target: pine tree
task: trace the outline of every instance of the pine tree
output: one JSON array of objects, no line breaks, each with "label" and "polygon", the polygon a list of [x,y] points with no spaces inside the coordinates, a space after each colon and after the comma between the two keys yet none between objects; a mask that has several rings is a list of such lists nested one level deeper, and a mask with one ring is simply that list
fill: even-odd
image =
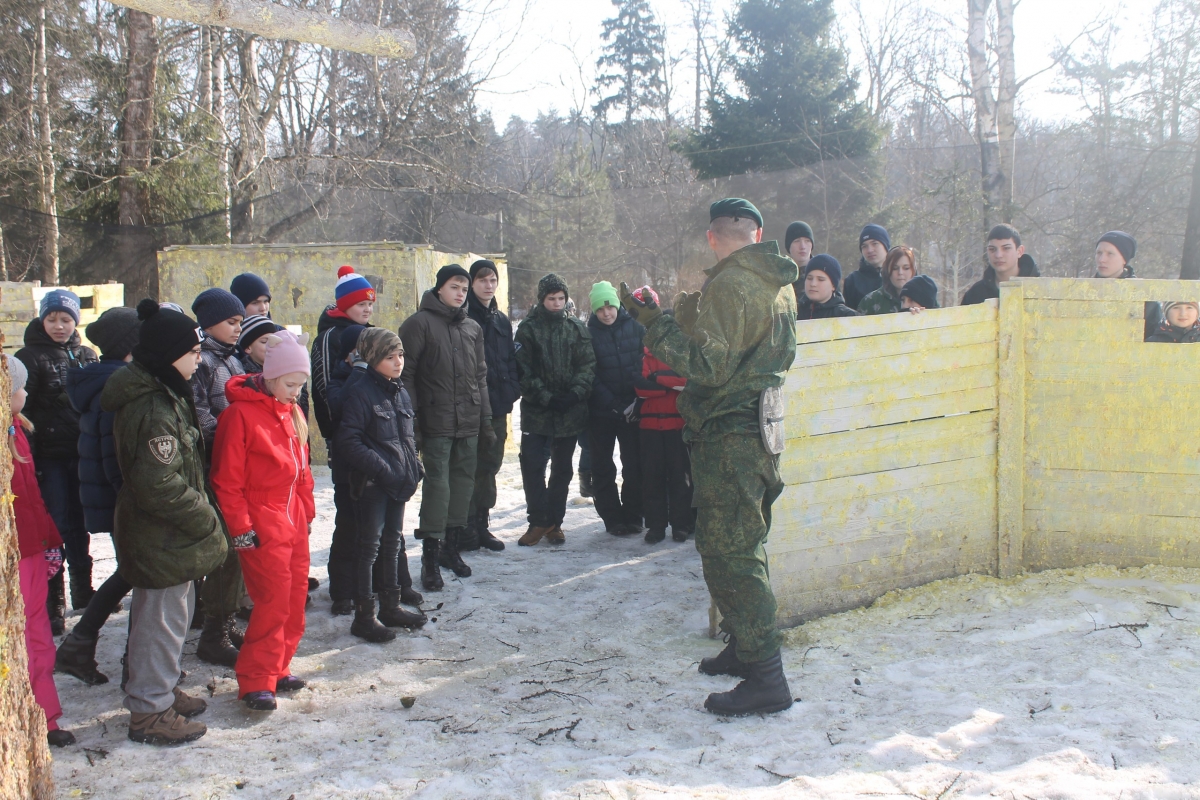
[{"label": "pine tree", "polygon": [[835,17],[831,0],[743,0],[730,23],[730,32],[740,51],[735,59],[735,76],[742,89],[740,97],[725,92],[708,100],[709,122],[701,131],[694,133],[683,150],[701,178],[784,169],[806,165],[830,158],[853,158],[873,151],[881,134],[864,105],[856,99],[857,80],[846,71],[847,54],[829,33]]},{"label": "pine tree", "polygon": [[616,91],[602,98],[593,109],[599,116],[605,117],[612,108],[623,107],[625,112],[624,120],[627,125],[640,110],[664,108],[666,87],[662,72],[664,68],[664,29],[655,20],[654,14],[647,0],[612,0],[618,15],[603,22],[602,38],[606,42],[605,53],[597,61],[597,68],[608,70],[597,76],[597,90],[600,95],[614,86]]}]

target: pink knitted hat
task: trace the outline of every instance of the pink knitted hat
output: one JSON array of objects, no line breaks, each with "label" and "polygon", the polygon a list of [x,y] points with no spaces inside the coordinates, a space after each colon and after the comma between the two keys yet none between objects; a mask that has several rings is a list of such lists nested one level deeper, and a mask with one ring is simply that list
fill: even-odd
[{"label": "pink knitted hat", "polygon": [[305,346],[308,340],[308,334],[302,334],[299,338],[288,330],[281,330],[273,334],[268,335],[263,367],[263,375],[266,380],[297,372],[311,375],[310,358]]}]

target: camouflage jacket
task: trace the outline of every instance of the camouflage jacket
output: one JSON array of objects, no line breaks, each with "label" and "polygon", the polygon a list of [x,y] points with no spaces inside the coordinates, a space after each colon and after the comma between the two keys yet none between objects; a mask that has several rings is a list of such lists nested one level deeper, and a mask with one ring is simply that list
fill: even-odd
[{"label": "camouflage jacket", "polygon": [[705,272],[709,275],[700,306],[700,313],[690,337],[684,333],[671,315],[660,316],[645,334],[645,345],[651,353],[689,381],[678,400],[678,412],[684,417],[688,440],[706,440],[729,434],[758,435],[758,399],[763,388],[781,386],[795,355],[796,298],[791,284],[799,278],[795,262],[779,255],[776,241],[745,246]]},{"label": "camouflage jacket", "polygon": [[[551,313],[539,303],[521,323],[515,336],[516,358],[521,391],[521,428],[523,432],[559,437],[576,436],[586,430],[589,417],[588,399],[591,395],[596,361],[590,334],[582,321],[563,312]],[[574,396],[575,404],[564,412],[554,412],[548,406],[554,396],[568,393]]]}]

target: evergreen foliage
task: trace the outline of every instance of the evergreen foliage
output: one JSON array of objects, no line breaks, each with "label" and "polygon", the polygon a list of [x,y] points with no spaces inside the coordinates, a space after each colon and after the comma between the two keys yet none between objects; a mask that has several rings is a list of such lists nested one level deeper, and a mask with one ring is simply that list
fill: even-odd
[{"label": "evergreen foliage", "polygon": [[606,43],[604,54],[597,60],[597,67],[603,71],[597,77],[597,91],[601,94],[613,87],[614,93],[602,97],[594,108],[595,113],[603,119],[613,108],[624,108],[624,123],[629,124],[638,112],[665,108],[667,87],[663,77],[664,63],[664,29],[655,20],[654,14],[647,0],[611,0],[617,9],[617,16],[604,21],[601,37]]}]

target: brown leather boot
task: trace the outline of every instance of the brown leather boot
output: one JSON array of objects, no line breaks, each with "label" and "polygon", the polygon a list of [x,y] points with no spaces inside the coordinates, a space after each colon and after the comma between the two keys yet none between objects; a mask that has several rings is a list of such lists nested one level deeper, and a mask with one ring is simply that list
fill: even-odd
[{"label": "brown leather boot", "polygon": [[189,720],[181,716],[172,707],[162,712],[145,714],[131,713],[128,734],[129,739],[136,742],[155,745],[177,745],[197,740],[206,734],[207,728],[204,723]]},{"label": "brown leather boot", "polygon": [[173,690],[175,698],[171,708],[179,715],[186,718],[191,718],[197,716],[205,711],[207,707],[206,701],[201,698],[193,697],[187,694],[177,687]]},{"label": "brown leather boot", "polygon": [[565,543],[565,535],[560,525],[555,525],[547,532],[545,538],[551,544],[559,545]]},{"label": "brown leather boot", "polygon": [[518,540],[518,544],[522,546],[531,546],[535,545],[553,529],[553,526],[539,526],[530,524],[525,534]]}]

